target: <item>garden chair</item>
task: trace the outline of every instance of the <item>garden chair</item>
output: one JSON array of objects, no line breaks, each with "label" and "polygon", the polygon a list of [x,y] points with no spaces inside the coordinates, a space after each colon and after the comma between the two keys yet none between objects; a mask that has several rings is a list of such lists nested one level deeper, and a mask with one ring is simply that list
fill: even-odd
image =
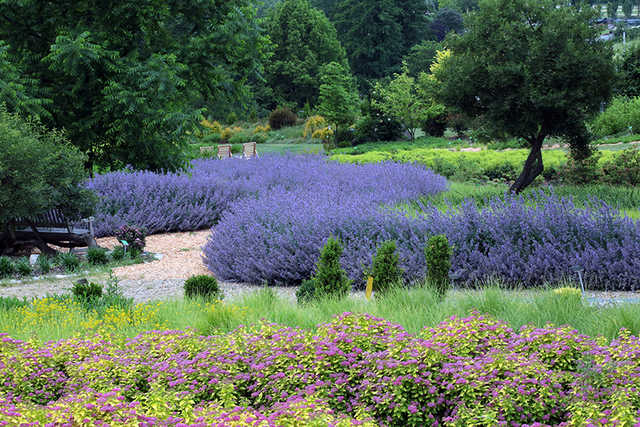
[{"label": "garden chair", "polygon": [[248,159],[256,157],[258,157],[257,149],[257,145],[256,142],[246,142],[248,143],[243,143],[243,157],[244,159]]},{"label": "garden chair", "polygon": [[217,146],[218,151],[217,155],[219,159],[231,158],[232,154],[231,150],[232,146],[229,144],[222,144]]}]

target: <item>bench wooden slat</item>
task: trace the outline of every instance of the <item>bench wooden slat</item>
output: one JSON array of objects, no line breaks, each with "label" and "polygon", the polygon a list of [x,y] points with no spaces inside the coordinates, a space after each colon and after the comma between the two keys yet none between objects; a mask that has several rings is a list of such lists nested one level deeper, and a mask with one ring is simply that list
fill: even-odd
[{"label": "bench wooden slat", "polygon": [[246,142],[248,143],[243,143],[243,158],[247,159],[251,158],[256,157],[258,156],[257,149],[257,143],[255,142]]}]

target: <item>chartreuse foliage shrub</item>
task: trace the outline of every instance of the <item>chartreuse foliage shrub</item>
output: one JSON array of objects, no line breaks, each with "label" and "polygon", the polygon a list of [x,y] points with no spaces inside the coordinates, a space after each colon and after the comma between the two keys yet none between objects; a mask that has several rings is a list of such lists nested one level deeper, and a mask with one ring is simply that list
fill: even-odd
[{"label": "chartreuse foliage shrub", "polygon": [[0,423],[13,426],[34,423],[136,425],[222,425],[226,426],[319,425],[351,426],[402,425],[412,426],[439,425],[614,425],[614,420],[632,425],[640,420],[640,404],[634,391],[640,384],[640,339],[623,330],[612,342],[580,334],[569,326],[523,327],[517,330],[492,317],[474,313],[468,316],[455,316],[413,335],[397,324],[367,314],[345,313],[308,330],[266,322],[240,327],[228,333],[205,336],[174,330],[154,330],[125,341],[100,335],[42,342],[22,341],[3,335],[0,346]]},{"label": "chartreuse foliage shrub", "polygon": [[446,235],[441,234],[429,238],[425,249],[425,253],[427,268],[427,280],[434,288],[437,294],[440,298],[444,298],[449,287],[450,283],[449,276],[449,272],[451,265],[452,248],[450,246]]},{"label": "chartreuse foliage shrub", "polygon": [[372,263],[371,274],[373,278],[373,287],[377,295],[381,295],[385,293],[393,287],[401,285],[402,275],[402,270],[398,267],[399,257],[396,251],[396,245],[395,241],[385,241],[378,247]]}]

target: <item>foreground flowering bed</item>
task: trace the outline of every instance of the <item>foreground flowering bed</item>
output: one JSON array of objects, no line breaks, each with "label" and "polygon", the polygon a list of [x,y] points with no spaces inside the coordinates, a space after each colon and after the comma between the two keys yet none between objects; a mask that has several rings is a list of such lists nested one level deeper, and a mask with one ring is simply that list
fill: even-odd
[{"label": "foreground flowering bed", "polygon": [[0,423],[7,426],[34,423],[117,425],[321,425],[631,425],[640,417],[640,340],[621,331],[620,338],[608,344],[579,334],[567,327],[538,329],[526,326],[517,333],[497,320],[477,315],[452,319],[412,337],[399,326],[369,316],[346,313],[311,332],[268,324],[242,328],[228,334],[204,337],[181,331],[152,331],[126,341],[98,338],[65,340],[37,345],[3,336],[0,348]]}]

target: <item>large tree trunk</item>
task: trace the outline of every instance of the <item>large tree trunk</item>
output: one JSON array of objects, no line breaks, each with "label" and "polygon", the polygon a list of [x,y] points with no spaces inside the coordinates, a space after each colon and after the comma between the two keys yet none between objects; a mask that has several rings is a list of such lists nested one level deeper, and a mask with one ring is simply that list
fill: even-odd
[{"label": "large tree trunk", "polygon": [[544,136],[539,136],[531,142],[531,150],[526,160],[520,175],[510,188],[510,191],[517,194],[521,192],[529,185],[544,171],[542,155],[541,152]]}]

